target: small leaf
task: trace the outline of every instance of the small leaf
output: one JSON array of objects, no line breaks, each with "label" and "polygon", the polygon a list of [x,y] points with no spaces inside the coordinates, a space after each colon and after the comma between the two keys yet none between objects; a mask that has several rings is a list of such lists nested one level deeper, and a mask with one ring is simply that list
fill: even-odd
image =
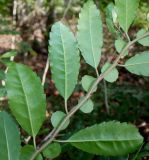
[{"label": "small leaf", "polygon": [[46,158],[50,158],[51,159],[55,158],[59,156],[61,152],[61,147],[59,143],[53,143],[49,145],[43,150],[43,154]]},{"label": "small leaf", "polygon": [[[91,113],[92,112],[94,108],[93,109],[94,106],[93,101],[90,99],[88,99],[83,105],[80,109],[83,113]],[[81,100],[80,98],[79,102],[83,100],[83,97],[81,97]]]},{"label": "small leaf", "polygon": [[[117,69],[115,68],[113,69],[112,70],[112,71],[105,76],[104,79],[107,81],[112,83],[113,82],[117,80],[118,78],[119,73]],[[102,68],[101,71],[103,74],[111,65],[111,64],[107,62]]]},{"label": "small leaf", "polygon": [[121,156],[126,155],[135,151],[143,142],[143,138],[139,133],[137,129],[132,125],[124,123],[114,122],[116,121],[112,121],[110,122],[106,122],[99,124],[94,125],[90,127],[83,129],[76,133],[67,140],[65,142],[71,143],[73,146],[84,151],[92,154],[108,156]]},{"label": "small leaf", "polygon": [[[124,48],[126,46],[126,42],[120,38],[116,40],[115,43],[115,47],[117,52],[120,53],[121,53],[121,52]],[[127,55],[128,55],[128,51],[126,51],[124,55],[124,56]]]},{"label": "small leaf", "polygon": [[45,118],[46,104],[46,102],[44,92],[40,80],[34,72],[28,67],[24,65],[20,64],[14,64],[9,67],[9,68],[8,72],[6,76],[6,87],[8,96],[9,104],[11,110],[16,119],[22,127],[24,129],[32,136],[36,136]]},{"label": "small leaf", "polygon": [[4,54],[0,56],[0,58],[8,58],[13,57],[17,55],[17,52],[15,51],[11,51],[7,52]]},{"label": "small leaf", "polygon": [[19,130],[13,119],[5,112],[3,111],[4,112],[0,112],[0,134],[1,138],[0,143],[0,159],[3,160],[19,160],[20,150],[20,142],[21,144],[20,139]]},{"label": "small leaf", "polygon": [[102,23],[100,13],[98,9],[96,7],[92,0],[90,0],[86,2],[83,7],[80,14],[79,13],[78,28],[77,38],[78,40],[79,48],[86,62],[87,63],[92,66],[92,67],[97,68],[101,58],[101,48],[103,44],[102,25]]},{"label": "small leaf", "polygon": [[139,5],[139,0],[115,0],[116,11],[118,16],[118,20],[121,27],[125,32],[128,32],[128,30],[130,26],[134,20],[136,16],[138,7]]},{"label": "small leaf", "polygon": [[52,27],[52,30],[50,34],[50,39],[49,44],[50,42],[49,52],[50,62],[52,74],[52,77],[55,83],[56,87],[65,100],[67,100],[72,93],[74,89],[77,82],[79,71],[80,66],[79,61],[80,60],[79,53],[77,46],[76,40],[74,36],[70,30],[65,25],[60,22],[56,22]]},{"label": "small leaf", "polygon": [[109,3],[106,9],[106,23],[108,28],[111,33],[115,33],[116,32],[113,20],[113,13],[112,15],[114,8],[114,4],[113,3]]},{"label": "small leaf", "polygon": [[[149,36],[147,37],[146,37],[138,41],[141,45],[145,46],[149,46]],[[149,31],[145,30],[146,29],[142,29],[140,30],[139,30],[137,34],[137,38],[146,33],[149,32]]]},{"label": "small leaf", "polygon": [[145,51],[141,53],[136,55],[133,57],[127,60],[124,66],[128,71],[137,75],[148,76],[149,76],[149,51]]},{"label": "small leaf", "polygon": [[[96,78],[93,77],[88,75],[84,75],[86,76],[83,76],[81,82],[83,89],[87,92],[88,92],[90,88],[96,79]],[[97,88],[96,86],[95,90],[96,92]]]},{"label": "small leaf", "polygon": [[[35,150],[33,146],[29,145],[25,145],[23,148],[22,146],[20,158],[19,160],[29,160],[30,159],[32,155]],[[35,160],[43,160],[41,154],[39,154]]]},{"label": "small leaf", "polygon": [[[57,111],[53,113],[51,119],[52,126],[55,128],[57,128],[60,123],[66,116],[66,114],[65,113],[60,111]],[[70,122],[68,119],[65,124],[61,129],[62,130],[66,129]]]}]

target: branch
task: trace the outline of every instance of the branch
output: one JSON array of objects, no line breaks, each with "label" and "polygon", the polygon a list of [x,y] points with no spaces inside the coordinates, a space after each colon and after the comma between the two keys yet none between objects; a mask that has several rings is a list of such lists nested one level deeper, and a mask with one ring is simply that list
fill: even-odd
[{"label": "branch", "polygon": [[[147,33],[139,37],[128,43],[122,51],[118,56],[114,62],[111,66],[111,67],[107,69],[104,73],[101,74],[93,84],[92,86],[84,98],[79,104],[72,108],[65,118],[63,119],[57,128],[52,130],[53,132],[53,133],[50,138],[51,139],[49,139],[39,148],[34,152],[30,160],[34,160],[39,153],[43,150],[53,141],[60,131],[63,126],[67,120],[73,116],[82,106],[85,102],[89,99],[98,83],[104,79],[104,77],[108,75],[111,71],[111,70],[117,66],[118,62],[121,58],[125,52],[126,50],[136,42],[141,39],[145,38],[145,37],[149,36],[149,33]],[[53,131],[54,130],[56,131]],[[48,135],[47,136],[48,138]]]},{"label": "branch", "polygon": [[44,86],[46,78],[47,73],[49,68],[49,58],[47,58],[46,66],[43,74],[42,81],[42,85]]}]

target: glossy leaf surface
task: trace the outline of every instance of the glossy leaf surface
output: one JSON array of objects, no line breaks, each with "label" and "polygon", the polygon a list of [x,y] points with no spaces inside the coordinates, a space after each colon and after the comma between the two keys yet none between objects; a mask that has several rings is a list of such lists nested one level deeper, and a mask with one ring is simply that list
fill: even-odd
[{"label": "glossy leaf surface", "polygon": [[83,129],[76,133],[66,141],[70,143],[75,147],[89,153],[98,155],[111,156],[117,156],[126,155],[136,150],[143,142],[143,138],[139,133],[137,129],[132,125],[124,123],[114,122],[116,121],[112,121],[110,122],[106,122],[99,124],[94,125],[90,127]]},{"label": "glossy leaf surface", "polygon": [[3,160],[19,160],[20,150],[20,146],[21,144],[20,139],[19,130],[13,119],[5,112],[3,111],[4,112],[0,112],[0,159]]},{"label": "glossy leaf surface", "polygon": [[9,68],[8,72],[6,76],[6,87],[8,95],[9,105],[12,112],[16,119],[22,127],[23,129],[27,131],[30,135],[35,136],[38,132],[45,118],[46,104],[46,102],[44,92],[40,80],[34,72],[28,67],[24,65],[20,64],[14,64],[9,67]]}]

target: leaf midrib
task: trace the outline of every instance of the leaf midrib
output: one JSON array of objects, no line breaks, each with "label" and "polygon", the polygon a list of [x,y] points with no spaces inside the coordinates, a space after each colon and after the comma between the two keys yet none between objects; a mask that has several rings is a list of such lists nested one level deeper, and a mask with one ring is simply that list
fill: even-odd
[{"label": "leaf midrib", "polygon": [[7,134],[5,122],[5,118],[3,118],[4,128],[5,135],[7,148],[7,154],[8,152],[7,156],[8,154],[8,159],[10,160],[10,154],[9,147],[9,143],[7,139],[8,139]]},{"label": "leaf midrib", "polygon": [[142,62],[144,63],[140,63],[128,64],[124,65],[124,67],[127,67],[132,66],[145,64],[149,64],[149,62]]},{"label": "leaf midrib", "polygon": [[[68,141],[70,140],[66,141],[63,142],[71,142],[69,143],[73,142],[71,143],[75,142],[77,143],[86,142],[114,142],[127,141],[137,141],[142,139],[121,139],[117,140],[113,139],[106,140],[96,139],[94,140],[82,140],[84,141],[74,140],[75,141],[72,140]],[[61,142],[61,141],[60,140],[60,142]]]},{"label": "leaf midrib", "polygon": [[19,79],[22,87],[21,87],[24,94],[25,99],[27,106],[27,112],[29,117],[30,125],[31,130],[33,138],[35,135],[35,134],[33,130],[33,127],[31,115],[29,107],[30,106],[28,100],[27,96],[26,96],[24,87],[23,86],[23,82],[22,82],[20,74],[17,68],[17,67],[16,65],[16,70],[18,74]]},{"label": "leaf midrib", "polygon": [[93,46],[93,42],[91,34],[92,31],[91,26],[91,21],[90,10],[90,6],[89,9],[89,32],[91,40],[91,47],[92,53],[94,64],[95,70],[96,68],[97,65],[96,65],[94,51]]},{"label": "leaf midrib", "polygon": [[65,93],[64,98],[66,102],[67,99],[67,80],[68,82],[67,77],[67,66],[66,55],[66,51],[65,50],[63,38],[61,30],[61,24],[60,26],[60,33],[62,44],[64,55],[63,53],[64,57],[64,70],[65,70],[64,74],[65,84],[65,91],[64,95]]}]

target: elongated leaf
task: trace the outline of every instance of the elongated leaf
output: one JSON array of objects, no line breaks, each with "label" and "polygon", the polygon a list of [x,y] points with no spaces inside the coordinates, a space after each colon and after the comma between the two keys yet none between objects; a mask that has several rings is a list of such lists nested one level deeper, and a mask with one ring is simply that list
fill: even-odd
[{"label": "elongated leaf", "polygon": [[56,87],[65,100],[67,100],[72,93],[77,82],[78,75],[79,71],[79,66],[80,68],[79,62],[80,58],[79,57],[79,53],[77,47],[76,41],[73,35],[67,27],[60,22],[58,22],[54,24],[52,28],[52,32],[50,34],[50,51],[49,49],[50,54],[50,58],[52,74],[53,79],[55,83]]},{"label": "elongated leaf", "polygon": [[[118,78],[119,73],[117,69],[115,68],[113,68],[110,73],[107,74],[104,78],[105,80],[112,83],[113,82],[117,80]],[[104,73],[111,65],[111,64],[107,62],[108,63],[104,63],[106,64],[102,67],[101,72]]]},{"label": "elongated leaf", "polygon": [[[147,37],[146,37],[138,41],[141,45],[145,46],[149,46],[149,36]],[[138,30],[137,37],[139,37],[144,34],[148,32],[149,32],[149,29],[148,31],[144,29],[141,29],[139,32]]]},{"label": "elongated leaf", "polygon": [[40,81],[36,74],[29,68],[27,66],[20,64],[14,64],[9,67],[9,68],[8,72],[6,76],[6,87],[8,95],[9,102],[10,108],[12,112],[16,119],[22,127],[22,128],[26,130],[30,135],[35,136],[38,132],[45,118],[46,103],[44,92]]},{"label": "elongated leaf", "polygon": [[125,32],[128,32],[128,30],[134,19],[136,15],[139,4],[139,0],[115,0],[116,11],[118,16],[118,20],[120,25]]},{"label": "elongated leaf", "polygon": [[11,51],[7,52],[0,56],[0,58],[9,58],[17,55],[17,52],[15,51]]},{"label": "elongated leaf", "polygon": [[66,141],[70,143],[74,146],[80,149],[89,153],[100,155],[109,156],[117,156],[126,155],[134,151],[142,144],[143,140],[142,136],[141,136],[136,128],[130,124],[122,123],[112,121],[110,122],[106,122],[89,127],[85,129],[83,129],[76,133]]},{"label": "elongated leaf", "polygon": [[77,36],[79,47],[84,58],[86,62],[90,65],[96,69],[100,61],[101,55],[101,48],[103,43],[102,30],[102,24],[100,14],[92,0],[90,0],[86,3],[85,3],[83,7],[79,16],[78,27],[78,31]]},{"label": "elongated leaf", "polygon": [[125,65],[124,66],[128,71],[137,75],[149,76],[149,51],[144,51],[146,52],[143,52],[139,54],[138,54],[126,61]]},{"label": "elongated leaf", "polygon": [[[30,160],[30,159],[32,155],[35,150],[33,146],[29,145],[25,145],[23,148],[22,146],[20,158],[19,160]],[[35,160],[43,160],[41,155],[39,154]]]},{"label": "elongated leaf", "polygon": [[[51,118],[51,122],[54,128],[57,128],[59,124],[66,116],[66,114],[65,113],[60,111],[57,111],[53,113]],[[68,119],[65,124],[61,129],[62,130],[66,129],[70,122]]]},{"label": "elongated leaf", "polygon": [[106,23],[108,28],[111,33],[115,33],[116,31],[114,25],[113,18],[113,14],[112,14],[114,11],[114,4],[113,3],[109,3],[106,9]]},{"label": "elongated leaf", "polygon": [[48,144],[47,149],[46,147],[43,151],[43,155],[47,158],[51,158],[52,159],[58,157],[61,152],[61,147],[59,143],[53,143],[49,145]]},{"label": "elongated leaf", "polygon": [[20,148],[20,142],[21,144],[20,140],[19,131],[17,126],[11,117],[5,112],[0,112],[0,138],[1,136],[0,141],[0,159],[3,160],[19,160]]}]

